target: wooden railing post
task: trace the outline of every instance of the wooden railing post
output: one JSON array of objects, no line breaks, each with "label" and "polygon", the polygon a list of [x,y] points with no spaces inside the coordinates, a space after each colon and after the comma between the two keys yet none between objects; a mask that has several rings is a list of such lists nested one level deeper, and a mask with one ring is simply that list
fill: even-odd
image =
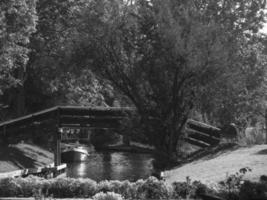
[{"label": "wooden railing post", "polygon": [[54,135],[55,146],[54,149],[54,163],[55,167],[60,165],[61,163],[61,133],[57,127],[56,129],[56,133]]},{"label": "wooden railing post", "polygon": [[265,110],[265,144],[267,144],[267,107]]},{"label": "wooden railing post", "polygon": [[[54,135],[54,165],[55,168],[60,165],[61,165],[61,138],[60,121],[60,113],[59,108],[56,113],[56,124],[55,128],[56,128]],[[56,170],[54,173],[54,177],[56,177],[58,175]]]},{"label": "wooden railing post", "polygon": [[8,142],[6,130],[6,126],[4,124],[3,129],[3,134],[1,140],[2,138],[2,145],[4,146],[8,146]]}]

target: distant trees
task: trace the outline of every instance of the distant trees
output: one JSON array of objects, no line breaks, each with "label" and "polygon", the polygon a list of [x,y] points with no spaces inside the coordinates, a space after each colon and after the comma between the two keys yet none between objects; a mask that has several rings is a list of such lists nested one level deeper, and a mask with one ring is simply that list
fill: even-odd
[{"label": "distant trees", "polygon": [[263,37],[258,35],[250,38],[243,38],[240,45],[240,49],[236,51],[234,63],[222,74],[221,78],[213,82],[212,87],[205,88],[203,92],[200,96],[199,112],[203,114],[205,120],[221,126],[233,122],[237,123],[240,128],[243,128],[249,125],[251,121],[263,121],[266,98],[266,55],[263,50],[266,48],[262,42]]}]

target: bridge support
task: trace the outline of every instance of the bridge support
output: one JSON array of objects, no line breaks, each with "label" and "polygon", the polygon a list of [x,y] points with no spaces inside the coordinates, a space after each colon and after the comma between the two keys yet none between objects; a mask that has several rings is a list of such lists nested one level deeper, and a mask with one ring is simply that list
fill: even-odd
[{"label": "bridge support", "polygon": [[130,146],[130,136],[127,134],[126,134],[122,136],[123,138],[123,144],[128,145],[126,146]]},{"label": "bridge support", "polygon": [[61,165],[61,133],[59,129],[57,128],[56,127],[56,131],[54,135],[54,144],[55,142],[54,147],[54,163],[55,167]]}]

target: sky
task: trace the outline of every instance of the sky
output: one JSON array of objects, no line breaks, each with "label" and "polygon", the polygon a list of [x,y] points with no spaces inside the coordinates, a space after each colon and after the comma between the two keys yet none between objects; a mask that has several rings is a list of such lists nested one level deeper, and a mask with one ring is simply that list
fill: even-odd
[{"label": "sky", "polygon": [[267,24],[266,22],[262,30],[260,31],[263,33],[267,34]]}]

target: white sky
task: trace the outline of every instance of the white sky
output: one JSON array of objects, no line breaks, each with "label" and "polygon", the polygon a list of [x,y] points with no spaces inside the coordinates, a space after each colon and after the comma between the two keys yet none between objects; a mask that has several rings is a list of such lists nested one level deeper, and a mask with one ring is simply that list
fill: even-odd
[{"label": "white sky", "polygon": [[260,32],[267,34],[267,24],[266,22],[263,28]]}]

